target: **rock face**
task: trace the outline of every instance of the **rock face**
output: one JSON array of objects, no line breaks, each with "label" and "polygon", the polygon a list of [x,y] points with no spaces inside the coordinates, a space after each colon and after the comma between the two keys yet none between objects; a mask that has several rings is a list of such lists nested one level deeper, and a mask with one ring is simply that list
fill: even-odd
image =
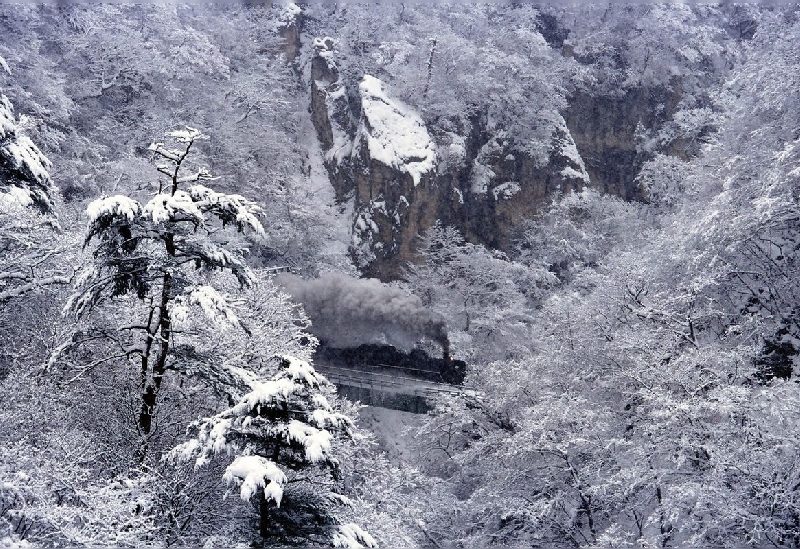
[{"label": "rock face", "polygon": [[579,190],[588,185],[627,199],[643,199],[634,178],[650,154],[639,149],[637,132],[657,130],[671,116],[680,100],[679,86],[635,89],[617,96],[596,96],[587,91],[574,93],[563,113],[553,113],[553,133],[538,153],[523,150],[505,131],[490,124],[485,113],[475,114],[461,130],[431,135],[417,111],[393,97],[389,88],[377,78],[366,74],[355,89],[348,91],[336,63],[334,41],[328,37],[315,39],[311,71],[311,112],[327,170],[339,203],[353,202],[351,253],[363,274],[386,281],[402,276],[406,265],[415,260],[415,245],[419,234],[439,220],[460,229],[468,240],[506,251],[512,246],[515,231],[548,204],[555,193]]},{"label": "rock face", "polygon": [[412,257],[415,236],[435,222],[437,211],[437,190],[434,184],[436,159],[434,143],[421,119],[411,108],[388,96],[382,82],[366,74],[359,85],[361,114],[352,155],[356,203],[352,248],[358,266],[369,275],[385,280],[401,275],[403,263]]},{"label": "rock face", "polygon": [[324,162],[339,202],[354,201],[351,249],[356,263],[366,275],[386,280],[395,278],[401,274],[404,264],[413,254],[414,239],[419,232],[435,222],[437,210],[437,193],[433,183],[436,160],[435,145],[420,117],[408,106],[389,96],[382,82],[366,74],[359,85],[358,92],[360,117],[356,118],[349,104],[348,91],[341,79],[333,55],[333,41],[329,38],[314,40],[314,55],[311,66],[311,106],[312,118],[324,156]]},{"label": "rock face", "polygon": [[[650,158],[648,154],[637,147],[639,140],[636,129],[653,131],[662,126],[675,111],[681,97],[679,84],[675,82],[674,86],[657,88],[647,87],[632,89],[619,96],[596,95],[586,92],[578,92],[571,99],[565,114],[566,123],[586,164],[586,170],[594,187],[629,200],[643,199],[641,191],[635,183],[635,179],[643,163]],[[676,141],[669,152],[677,156],[685,156],[686,152]]]},{"label": "rock face", "polygon": [[353,190],[352,171],[350,160],[354,138],[354,131],[352,117],[347,95],[347,90],[340,77],[339,70],[333,57],[333,39],[327,37],[315,39],[313,44],[314,52],[311,64],[311,116],[324,157],[324,164],[329,174],[330,181],[334,187],[338,201],[343,202],[350,196]]}]

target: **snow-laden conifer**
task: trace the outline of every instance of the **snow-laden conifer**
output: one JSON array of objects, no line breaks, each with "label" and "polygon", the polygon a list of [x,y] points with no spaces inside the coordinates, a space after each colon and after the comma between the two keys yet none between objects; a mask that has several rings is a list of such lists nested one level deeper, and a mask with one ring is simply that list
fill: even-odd
[{"label": "snow-laden conifer", "polygon": [[160,182],[159,192],[144,202],[122,194],[98,198],[89,204],[86,211],[89,224],[84,246],[94,243],[93,259],[78,278],[77,289],[65,308],[80,317],[89,315],[96,306],[131,295],[136,297],[144,307],[141,321],[124,328],[123,348],[126,355],[138,361],[141,374],[141,406],[138,427],[146,438],[152,430],[156,404],[166,370],[172,368],[175,323],[185,322],[193,308],[206,316],[214,325],[241,327],[232,305],[231,298],[214,283],[213,273],[231,273],[242,287],[252,285],[254,277],[244,260],[243,252],[217,237],[218,229],[234,223],[240,232],[247,229],[263,235],[263,228],[257,218],[261,211],[259,206],[239,195],[227,195],[195,183],[214,179],[207,169],[186,170],[186,161],[195,142],[207,138],[199,130],[189,127],[166,134],[179,144],[174,150],[161,143],[152,143],[149,148],[158,160],[157,171],[168,178]]},{"label": "snow-laden conifer", "polygon": [[[217,454],[234,455],[223,477],[227,483],[237,485],[242,500],[253,500],[258,503],[260,518],[260,533],[265,538],[290,525],[291,535],[318,541],[327,538],[335,547],[377,547],[376,541],[356,524],[340,524],[333,514],[334,506],[347,502],[347,498],[331,490],[330,478],[337,475],[339,463],[333,454],[333,442],[338,437],[354,437],[352,420],[332,407],[324,393],[331,391],[331,384],[305,360],[286,355],[278,357],[280,370],[267,381],[251,382],[251,391],[241,397],[235,405],[213,416],[191,423],[192,438],[175,448],[170,455],[180,461],[194,460],[196,468],[205,465]],[[323,527],[301,520],[296,502],[311,499],[314,513]],[[311,477],[315,478],[314,494],[293,494],[286,497],[291,484]],[[275,513],[286,499],[290,500],[279,517]]]}]

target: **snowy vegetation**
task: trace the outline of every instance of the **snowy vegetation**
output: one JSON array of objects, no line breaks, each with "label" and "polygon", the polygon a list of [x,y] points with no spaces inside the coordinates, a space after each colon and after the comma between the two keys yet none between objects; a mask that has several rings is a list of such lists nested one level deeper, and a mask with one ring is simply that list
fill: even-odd
[{"label": "snowy vegetation", "polygon": [[[800,543],[800,121],[800,9],[794,5],[429,6],[387,3],[375,5],[0,5],[0,478],[0,547],[484,547],[799,547]],[[466,361],[465,385],[431,400],[432,410],[404,433],[387,410],[360,427],[359,406],[342,398],[314,365],[318,340],[343,347],[383,342]],[[413,231],[412,253],[392,281],[358,280],[359,270],[391,257],[400,232]],[[365,183],[357,156],[385,167]],[[321,58],[330,81],[312,81]],[[324,91],[321,112],[312,104],[313,89]]]}]

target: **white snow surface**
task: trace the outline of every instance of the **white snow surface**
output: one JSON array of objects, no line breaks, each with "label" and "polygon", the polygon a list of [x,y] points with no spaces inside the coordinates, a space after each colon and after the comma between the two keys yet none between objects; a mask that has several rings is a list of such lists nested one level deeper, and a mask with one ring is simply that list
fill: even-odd
[{"label": "white snow surface", "polygon": [[318,429],[306,423],[296,420],[292,420],[288,425],[288,436],[305,447],[305,456],[307,460],[313,463],[321,461],[326,457],[327,453],[330,449],[332,437],[330,433],[324,430]]},{"label": "white snow surface", "polygon": [[24,189],[15,186],[11,186],[4,192],[0,192],[0,211],[7,213],[6,210],[12,210],[20,206],[25,207],[30,206],[33,202],[32,197],[30,192]]},{"label": "white snow surface", "polygon": [[0,68],[2,68],[6,73],[11,74],[11,72],[10,68],[5,59],[1,56],[0,57]]},{"label": "white snow surface", "polygon": [[5,153],[4,155],[10,162],[15,169],[25,172],[35,181],[43,185],[50,184],[50,176],[48,170],[52,165],[50,161],[30,139],[24,135],[17,135],[16,139],[11,141],[3,146],[1,150]]},{"label": "white snow surface", "polygon": [[194,202],[189,194],[181,190],[177,190],[174,195],[163,193],[157,195],[146,204],[142,213],[145,218],[150,218],[156,224],[174,220],[178,214],[183,214],[201,223],[203,219],[202,213]]},{"label": "white snow surface", "polygon": [[101,217],[107,215],[126,217],[130,222],[141,212],[141,206],[139,202],[124,195],[115,195],[110,197],[105,197],[92,201],[87,207],[86,213],[92,223]]},{"label": "white snow surface", "polygon": [[372,549],[378,548],[376,540],[367,532],[357,525],[353,523],[339,525],[338,530],[332,537],[333,547],[349,549],[360,549],[366,547]]},{"label": "white snow surface", "polygon": [[240,482],[240,497],[244,500],[249,500],[260,488],[264,489],[264,499],[275,501],[276,505],[280,506],[283,493],[283,484],[287,482],[287,477],[274,462],[260,456],[238,456],[226,469],[223,479],[227,482]]},{"label": "white snow surface", "polygon": [[558,147],[558,153],[569,161],[575,167],[569,166],[561,170],[561,175],[568,179],[578,179],[588,183],[590,179],[583,160],[572,137],[568,136],[559,140]]},{"label": "white snow surface", "polygon": [[430,172],[435,166],[435,146],[420,116],[410,107],[397,100],[389,98],[385,91],[383,82],[373,76],[365,75],[359,86],[364,118],[361,130],[366,139],[371,158],[412,176],[415,185],[419,184],[423,174]]}]

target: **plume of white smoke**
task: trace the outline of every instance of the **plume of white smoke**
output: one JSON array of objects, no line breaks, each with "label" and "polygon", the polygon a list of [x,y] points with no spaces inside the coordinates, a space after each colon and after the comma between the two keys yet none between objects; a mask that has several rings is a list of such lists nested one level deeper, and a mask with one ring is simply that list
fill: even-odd
[{"label": "plume of white smoke", "polygon": [[419,298],[398,288],[384,284],[376,279],[358,279],[335,273],[327,273],[316,279],[306,280],[291,274],[280,274],[275,277],[275,282],[298,303],[302,304],[312,323],[311,332],[321,340],[334,347],[353,347],[367,343],[386,343],[409,351],[417,340],[426,337],[440,344],[446,357],[450,353],[445,321],[442,316],[425,308]]}]

